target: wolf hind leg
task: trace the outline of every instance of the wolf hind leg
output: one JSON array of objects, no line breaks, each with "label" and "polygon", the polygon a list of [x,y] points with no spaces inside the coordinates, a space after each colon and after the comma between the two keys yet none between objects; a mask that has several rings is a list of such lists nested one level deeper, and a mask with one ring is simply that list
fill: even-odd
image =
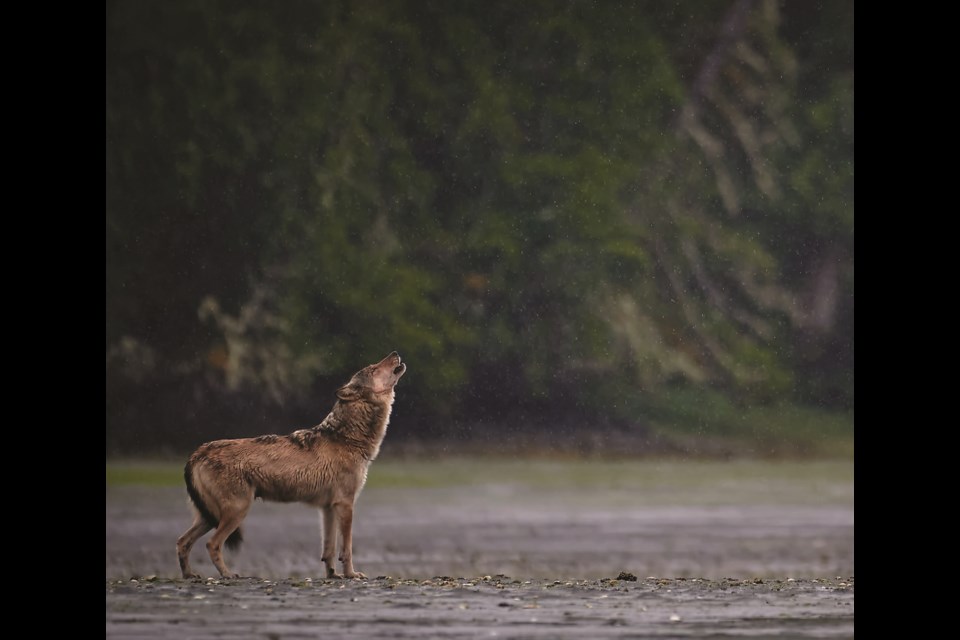
[{"label": "wolf hind leg", "polygon": [[213,528],[203,517],[198,511],[191,526],[177,541],[177,546],[178,558],[183,578],[199,578],[202,577],[191,569],[189,558],[193,545],[204,535]]},{"label": "wolf hind leg", "polygon": [[212,562],[223,577],[228,578],[236,578],[240,576],[229,570],[225,563],[223,555],[223,545],[238,528],[246,516],[252,503],[252,497],[239,501],[231,505],[225,505],[221,510],[220,521],[214,533],[206,545]]}]

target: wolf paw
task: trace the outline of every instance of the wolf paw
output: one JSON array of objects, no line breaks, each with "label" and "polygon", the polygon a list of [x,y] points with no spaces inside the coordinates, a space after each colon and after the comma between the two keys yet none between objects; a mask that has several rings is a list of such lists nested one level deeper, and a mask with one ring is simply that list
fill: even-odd
[{"label": "wolf paw", "polygon": [[368,577],[361,572],[353,572],[351,573],[345,573],[345,577],[351,579],[365,579]]},{"label": "wolf paw", "polygon": [[334,572],[331,572],[327,574],[326,579],[341,580],[342,580],[344,576],[340,574],[338,574]]}]

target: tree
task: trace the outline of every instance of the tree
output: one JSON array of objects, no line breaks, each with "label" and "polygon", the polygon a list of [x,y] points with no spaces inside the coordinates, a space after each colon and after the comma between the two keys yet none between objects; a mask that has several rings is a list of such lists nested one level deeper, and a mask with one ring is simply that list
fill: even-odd
[{"label": "tree", "polygon": [[[396,348],[414,365],[416,404],[426,416],[486,415],[498,419],[533,408],[570,416],[610,416],[610,396],[675,383],[706,385],[752,400],[792,399],[852,406],[853,168],[852,7],[737,1],[674,7],[652,4],[394,2],[361,7],[347,2],[293,2],[237,8],[232,3],[112,2],[107,6],[107,288],[108,436],[130,422],[155,421],[165,433],[184,420],[182,407],[240,406],[309,417],[315,394],[361,363]],[[150,389],[164,389],[160,418],[128,413]],[[838,44],[835,52],[808,43],[817,40]]]}]

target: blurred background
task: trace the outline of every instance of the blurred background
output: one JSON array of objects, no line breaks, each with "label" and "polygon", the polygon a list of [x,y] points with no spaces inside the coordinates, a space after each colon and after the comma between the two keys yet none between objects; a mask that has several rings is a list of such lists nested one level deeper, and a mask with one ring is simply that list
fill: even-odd
[{"label": "blurred background", "polygon": [[289,431],[318,423],[333,406],[335,389],[355,371],[397,349],[407,363],[384,452],[551,452],[574,455],[852,455],[854,378],[854,3],[738,0],[690,2],[296,1],[265,3],[108,0],[106,10],[106,455],[180,454],[210,439]]}]

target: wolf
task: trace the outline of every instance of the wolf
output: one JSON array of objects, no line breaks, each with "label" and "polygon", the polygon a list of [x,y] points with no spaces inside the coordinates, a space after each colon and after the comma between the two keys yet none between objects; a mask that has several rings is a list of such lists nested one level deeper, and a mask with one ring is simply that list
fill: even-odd
[{"label": "wolf", "polygon": [[[386,432],[395,396],[395,386],[406,371],[406,365],[395,350],[379,362],[363,368],[336,392],[337,399],[332,410],[320,424],[285,435],[267,435],[251,438],[220,440],[203,444],[190,456],[184,471],[187,492],[195,513],[193,524],[177,541],[178,562],[184,578],[199,578],[190,565],[189,558],[192,546],[211,529],[216,529],[206,545],[212,561],[223,578],[239,577],[226,566],[223,555],[223,544],[234,549],[242,540],[240,526],[256,498],[282,502],[302,502],[319,508],[322,514],[323,530],[322,558],[328,579],[367,577],[353,567],[352,546],[352,527],[355,502],[366,481],[369,466],[378,454]],[[335,572],[335,555],[338,532],[341,542],[342,575]]]}]

